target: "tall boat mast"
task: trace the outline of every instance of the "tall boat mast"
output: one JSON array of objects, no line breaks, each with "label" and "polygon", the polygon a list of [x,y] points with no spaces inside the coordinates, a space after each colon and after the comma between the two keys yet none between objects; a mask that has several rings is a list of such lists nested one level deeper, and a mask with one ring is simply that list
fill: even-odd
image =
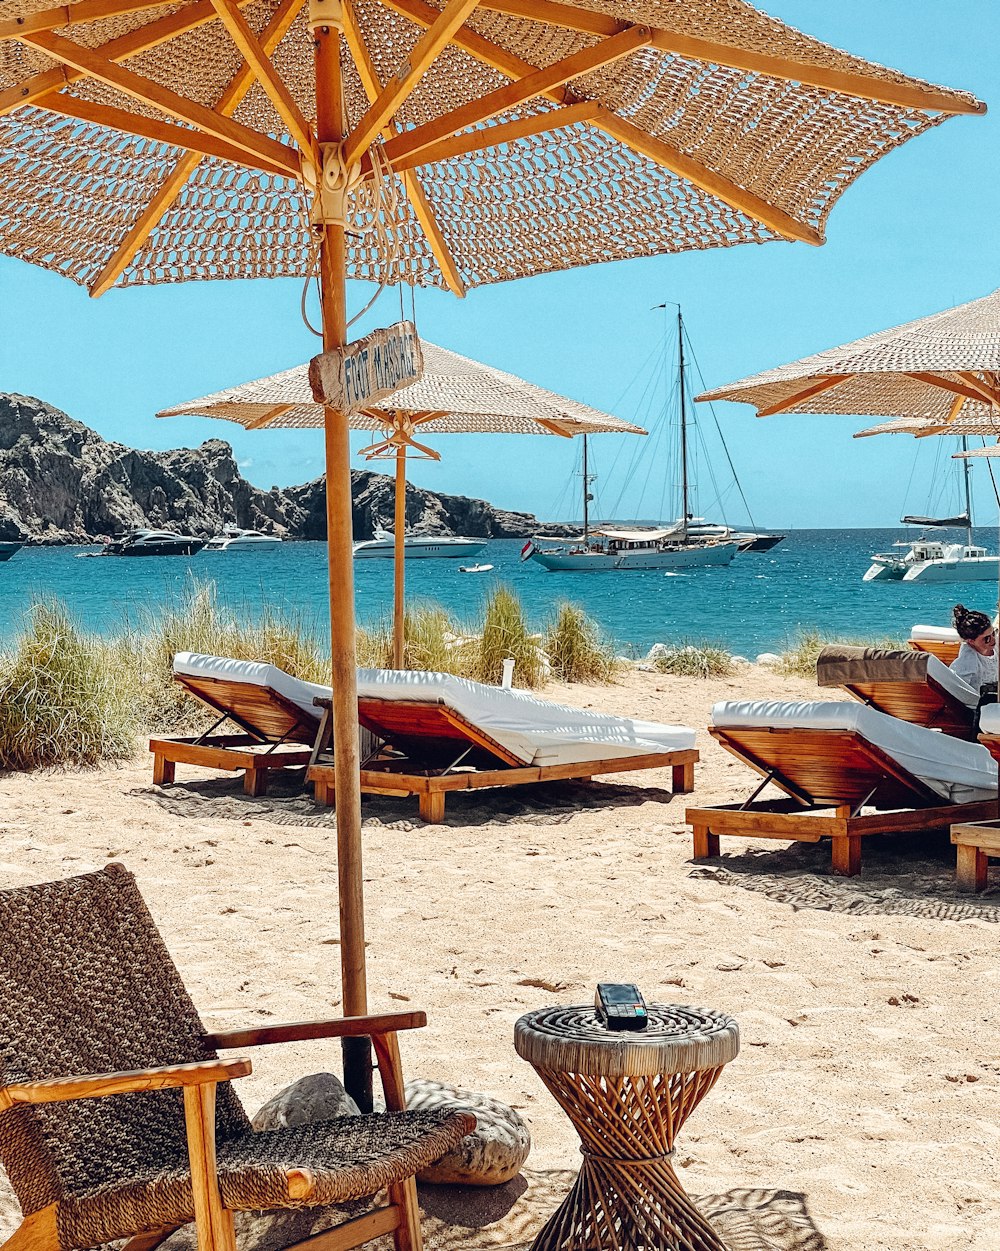
[{"label": "tall boat mast", "polygon": [[[971,547],[973,540],[973,522],[970,483],[970,472],[968,459],[963,456],[962,460],[964,481],[965,509],[967,520],[967,546]],[[968,451],[968,441],[966,436],[962,436],[961,443],[963,452]]]},{"label": "tall boat mast", "polygon": [[589,499],[588,451],[587,434],[582,435],[583,443],[582,456],[583,502],[583,539],[585,547],[589,534]]},{"label": "tall boat mast", "polygon": [[688,538],[688,521],[689,513],[686,415],[685,368],[682,313],[678,303],[677,328],[678,332],[679,374],[680,430],[682,479],[681,504],[682,538],[686,542]]}]

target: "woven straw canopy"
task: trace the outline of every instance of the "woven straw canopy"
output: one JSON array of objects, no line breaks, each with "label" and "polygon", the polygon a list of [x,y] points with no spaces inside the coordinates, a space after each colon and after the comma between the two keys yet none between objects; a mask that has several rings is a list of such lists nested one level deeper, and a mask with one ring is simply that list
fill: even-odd
[{"label": "woven straw canopy", "polygon": [[[918,438],[941,434],[960,436],[1000,436],[1000,412],[984,406],[974,405],[983,409],[984,416],[965,418],[964,413],[952,422],[942,422],[936,419],[900,418],[868,427],[856,433],[853,437],[858,438],[884,434],[910,434]],[[966,409],[972,408],[975,403],[970,401]]]},{"label": "woven straw canopy", "polygon": [[[698,396],[699,401],[721,399],[751,403],[762,417],[778,413],[869,414],[880,417],[901,417],[918,424],[908,433],[934,433],[936,427],[949,426],[950,433],[995,433],[1000,411],[1000,294],[1000,290],[986,297],[726,385]],[[894,432],[904,427],[891,421],[860,433],[867,434]]]},{"label": "woven straw canopy", "polygon": [[[985,111],[973,95],[921,82],[820,43],[736,0],[582,0],[571,4],[540,0],[311,0],[320,22],[343,26],[344,160],[387,177],[362,181],[348,196],[347,275],[465,288],[598,261],[785,238],[821,243],[828,213],[845,188],[881,156],[952,114]],[[307,219],[315,169],[324,163],[315,141],[314,53],[304,0],[195,0],[155,5],[146,0],[6,0],[0,7],[0,251],[65,274],[98,294],[112,286],[186,279],[302,275],[316,263]]]},{"label": "woven straw canopy", "polygon": [[[604,432],[644,434],[644,429],[423,340],[424,375],[418,382],[403,388],[378,405],[350,416],[349,423],[352,429],[379,430],[391,428],[398,414],[405,414],[419,423],[422,434],[455,433],[563,434],[568,436]],[[247,429],[322,427],[324,408],[313,400],[306,364],[263,379],[250,382],[160,411],[157,416],[199,415],[236,421]]]}]

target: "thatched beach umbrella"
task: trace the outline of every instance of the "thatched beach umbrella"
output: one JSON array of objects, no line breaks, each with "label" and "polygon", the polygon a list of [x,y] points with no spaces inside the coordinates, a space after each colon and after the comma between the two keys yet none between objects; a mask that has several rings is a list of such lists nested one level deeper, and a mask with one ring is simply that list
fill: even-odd
[{"label": "thatched beach umbrella", "polygon": [[[761,417],[780,413],[861,414],[948,426],[957,421],[989,422],[1000,409],[1000,290],[988,296],[737,381],[698,395],[697,400],[728,400],[753,404]],[[893,432],[901,427],[893,423],[879,425],[877,433]],[[920,426],[908,432],[921,433],[930,426]]]},{"label": "thatched beach umbrella", "polygon": [[[949,423],[933,418],[899,418],[871,426],[855,433],[853,438],[861,438],[884,434],[911,434],[918,439],[939,434],[949,434],[957,436],[977,436],[988,437],[1000,434],[1000,411],[974,401],[968,401],[959,417]],[[968,415],[974,409],[982,415]]]},{"label": "thatched beach umbrella", "polygon": [[[439,460],[439,454],[416,439],[439,434],[491,433],[560,435],[565,437],[601,433],[646,434],[642,428],[425,341],[421,343],[425,371],[418,381],[398,390],[389,398],[349,415],[350,429],[374,431],[383,437],[361,452],[369,459],[390,457],[395,459],[393,666],[403,668],[405,603],[404,568],[406,454],[411,446],[421,455]],[[197,415],[235,421],[247,429],[323,427],[324,407],[313,399],[308,364],[272,376],[242,384],[159,411],[157,417]]]},{"label": "thatched beach umbrella", "polygon": [[[460,294],[472,286],[603,260],[777,239],[821,242],[828,214],[845,188],[884,154],[953,114],[986,111],[972,95],[931,85],[826,46],[735,0],[583,0],[435,0],[68,0],[5,0],[0,18],[0,251],[70,276],[96,296],[114,286],[190,279],[319,274],[325,350],[339,350],[347,340],[346,277],[439,285]],[[342,971],[346,1012],[366,1010],[348,430],[341,411],[328,409],[325,430]]]}]

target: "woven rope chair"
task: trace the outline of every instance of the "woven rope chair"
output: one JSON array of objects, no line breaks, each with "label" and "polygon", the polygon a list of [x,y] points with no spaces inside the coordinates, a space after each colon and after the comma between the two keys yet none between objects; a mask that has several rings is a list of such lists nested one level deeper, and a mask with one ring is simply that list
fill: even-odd
[{"label": "woven rope chair", "polygon": [[[400,1013],[212,1034],[205,1031],[130,873],[117,864],[102,871],[53,883],[0,892],[0,981],[5,992],[0,1037],[0,1159],[20,1201],[24,1220],[2,1251],[77,1251],[126,1237],[126,1251],[149,1251],[183,1223],[196,1221],[199,1251],[234,1251],[233,1211],[336,1205],[388,1190],[388,1203],[310,1240],[311,1251],[350,1248],[391,1231],[397,1251],[419,1251],[421,1243],[414,1175],[474,1129],[475,1118],[465,1113],[405,1111],[396,1030],[425,1025],[423,1013]],[[342,1118],[291,1128],[255,1133],[230,1083],[251,1071],[249,1060],[217,1058],[217,1050],[296,1040],[369,1035],[376,1053],[388,1112]]]}]

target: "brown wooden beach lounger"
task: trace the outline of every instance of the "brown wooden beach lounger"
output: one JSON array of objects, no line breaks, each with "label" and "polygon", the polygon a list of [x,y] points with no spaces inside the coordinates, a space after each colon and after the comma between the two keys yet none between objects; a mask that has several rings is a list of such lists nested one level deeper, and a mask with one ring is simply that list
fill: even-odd
[{"label": "brown wooden beach lounger", "polygon": [[904,651],[832,645],[822,650],[817,660],[817,684],[841,687],[862,703],[888,715],[970,741],[975,739],[979,695],[930,652],[912,650]]},{"label": "brown wooden beach lounger", "polygon": [[[265,793],[271,771],[308,766],[323,714],[312,702],[317,693],[329,693],[329,689],[295,681],[272,666],[222,661],[214,671],[197,663],[201,658],[183,652],[175,659],[174,678],[192,695],[221,715],[210,729],[198,737],[161,736],[150,739],[149,749],[153,756],[153,782],[160,785],[174,782],[177,763],[234,772],[244,770],[244,790],[255,797]],[[234,724],[240,733],[214,733],[226,720]]]},{"label": "brown wooden beach lounger", "polygon": [[[670,767],[674,793],[689,793],[694,787],[694,766],[700,756],[694,747],[653,751],[638,746],[632,754],[614,754],[615,745],[609,742],[606,756],[595,743],[593,758],[543,764],[525,763],[524,755],[514,752],[460,712],[437,699],[388,699],[359,694],[359,722],[381,743],[376,754],[361,763],[361,792],[396,796],[417,795],[420,818],[435,823],[444,818],[446,794],[451,791],[503,787],[556,780],[589,779],[596,775]],[[333,764],[320,761],[309,767],[318,802],[335,803]]]},{"label": "brown wooden beach lounger", "polygon": [[[861,871],[861,839],[872,835],[947,828],[951,823],[994,818],[998,815],[996,767],[983,748],[916,727],[853,704],[762,704],[716,704],[710,734],[726,749],[765,779],[744,804],[687,809],[686,820],[692,828],[695,860],[719,855],[719,835],[810,842],[831,838],[833,872],[850,877]],[[771,781],[790,798],[763,802],[756,798]]]},{"label": "brown wooden beach lounger", "polygon": [[[236,1251],[233,1212],[346,1206],[359,1213],[294,1246],[317,1251],[344,1251],[390,1233],[397,1251],[421,1251],[415,1175],[472,1132],[476,1118],[464,1110],[406,1110],[396,1032],[425,1025],[422,1011],[261,1026],[215,1033],[206,1031],[129,872],[114,864],[85,876],[0,892],[0,975],[4,988],[3,1046],[0,1050],[0,1157],[22,1210],[21,1224],[4,1246],[10,1251],[77,1251],[123,1240],[126,1251],[152,1251],[181,1226],[194,1220],[199,1251]],[[220,1058],[217,1052],[279,1043],[371,1037],[388,1112],[328,1119],[256,1133],[231,1083],[252,1071],[247,1058]]]}]

